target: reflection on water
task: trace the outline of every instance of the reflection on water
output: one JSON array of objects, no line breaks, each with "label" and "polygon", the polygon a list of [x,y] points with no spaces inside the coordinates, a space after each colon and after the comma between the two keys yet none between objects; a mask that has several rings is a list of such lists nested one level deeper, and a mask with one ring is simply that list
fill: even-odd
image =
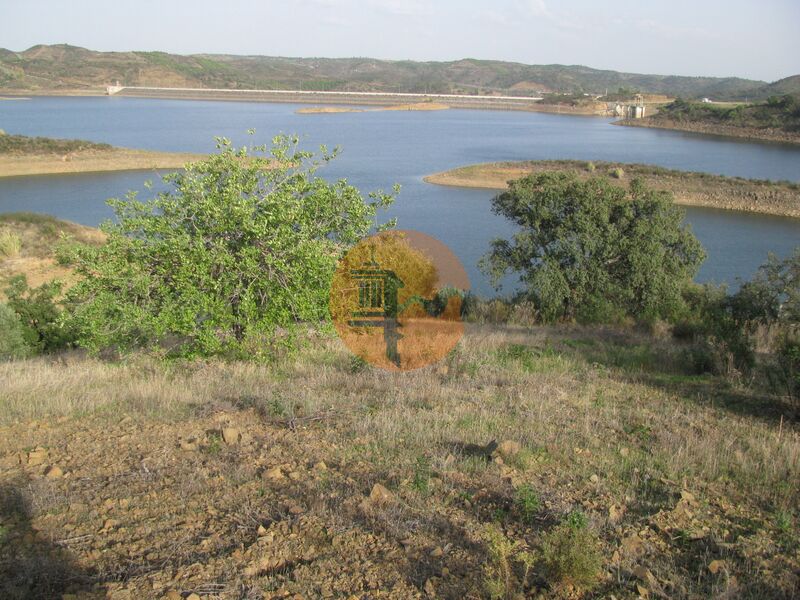
[{"label": "reflection on water", "polygon": [[[492,290],[475,265],[493,237],[510,235],[510,225],[490,212],[491,192],[431,186],[422,182],[423,175],[471,163],[505,160],[564,158],[651,163],[667,167],[749,177],[800,181],[800,147],[775,144],[759,144],[664,131],[610,126],[607,119],[528,113],[456,110],[425,112],[383,112],[295,115],[295,105],[225,102],[148,100],[124,98],[35,98],[27,102],[0,103],[0,123],[7,132],[56,137],[76,137],[123,146],[161,150],[212,151],[214,135],[226,135],[238,143],[254,142],[244,132],[253,127],[259,132],[254,141],[261,142],[279,132],[304,134],[303,144],[310,149],[322,143],[342,146],[342,155],[320,173],[329,178],[345,177],[365,192],[401,183],[404,189],[390,213],[402,228],[416,229],[439,238],[454,250],[466,267],[475,290],[486,295]],[[736,277],[749,278],[770,251],[785,257],[800,241],[800,220],[693,208],[687,210],[687,218],[709,255],[697,279],[734,283]],[[131,190],[143,190],[144,179],[158,180],[157,173],[129,172],[0,179],[0,211],[31,210],[95,226],[112,215],[103,201]]]}]

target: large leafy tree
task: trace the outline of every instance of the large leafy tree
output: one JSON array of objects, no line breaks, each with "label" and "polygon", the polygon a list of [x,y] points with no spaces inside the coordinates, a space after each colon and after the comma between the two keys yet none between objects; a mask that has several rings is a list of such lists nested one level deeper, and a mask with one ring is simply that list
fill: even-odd
[{"label": "large leafy tree", "polygon": [[277,329],[288,331],[298,322],[319,322],[327,317],[329,286],[338,258],[374,226],[377,209],[390,205],[393,196],[377,192],[365,200],[357,189],[342,180],[331,183],[315,175],[317,166],[334,158],[323,147],[320,159],[298,149],[298,140],[279,135],[270,146],[234,149],[228,140],[218,139],[219,152],[164,178],[171,188],[142,203],[134,195],[110,201],[117,219],[102,226],[108,241],[99,247],[84,245],[71,246],[66,255],[83,279],[69,291],[72,322],[77,327],[79,343],[94,350],[110,347],[123,349],[160,343],[169,338],[185,353],[209,354],[258,352],[257,339],[268,340]]},{"label": "large leafy tree", "polygon": [[628,189],[613,185],[600,176],[582,180],[574,173],[549,172],[530,176],[511,182],[509,190],[494,197],[492,210],[518,224],[519,230],[511,240],[496,239],[481,266],[497,282],[510,271],[519,274],[525,293],[534,300],[544,320],[571,319],[594,321],[630,316],[645,319],[669,315],[681,304],[681,287],[694,276],[705,255],[701,246],[683,221],[684,212],[673,204],[671,194],[647,189],[640,181],[634,180]]}]

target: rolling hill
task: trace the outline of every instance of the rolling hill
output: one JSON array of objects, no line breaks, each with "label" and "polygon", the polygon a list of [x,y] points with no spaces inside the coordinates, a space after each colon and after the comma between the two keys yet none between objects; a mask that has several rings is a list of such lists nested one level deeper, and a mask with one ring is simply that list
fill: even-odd
[{"label": "rolling hill", "polygon": [[490,94],[497,93],[526,96],[548,93],[579,93],[600,94],[621,88],[649,93],[691,98],[710,97],[717,99],[763,99],[776,93],[800,92],[800,75],[772,83],[737,78],[689,77],[625,73],[573,65],[530,65],[509,62],[469,59],[446,62],[391,61],[366,58],[301,58],[223,55],[180,55],[161,52],[100,52],[63,44],[34,46],[22,52],[0,49],[0,90],[38,92],[97,89],[119,80],[123,85],[136,86],[190,87],[241,89],[287,89]]}]

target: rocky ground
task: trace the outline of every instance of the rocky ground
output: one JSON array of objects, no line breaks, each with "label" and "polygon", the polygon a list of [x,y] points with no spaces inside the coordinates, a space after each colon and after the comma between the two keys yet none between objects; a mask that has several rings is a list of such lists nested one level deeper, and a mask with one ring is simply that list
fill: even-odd
[{"label": "rocky ground", "polygon": [[[693,598],[794,598],[800,595],[800,555],[797,523],[800,434],[762,396],[724,386],[712,378],[665,375],[669,361],[658,347],[646,357],[639,337],[609,338],[606,332],[475,328],[443,364],[420,371],[390,375],[355,362],[330,339],[272,365],[198,363],[162,364],[140,357],[113,364],[73,355],[0,365],[0,598],[307,598],[446,598],[489,598],[488,578],[504,569],[490,531],[534,557],[529,573],[511,556],[502,597]],[[587,584],[546,566],[546,538],[576,514],[595,538],[601,566]],[[580,562],[582,547],[569,560]]]}]

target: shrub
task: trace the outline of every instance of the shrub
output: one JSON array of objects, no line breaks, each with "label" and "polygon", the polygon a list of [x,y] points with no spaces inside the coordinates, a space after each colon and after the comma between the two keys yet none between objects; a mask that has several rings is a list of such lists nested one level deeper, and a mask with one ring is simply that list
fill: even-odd
[{"label": "shrub", "polygon": [[776,353],[776,359],[777,367],[775,371],[775,381],[779,389],[785,393],[793,407],[800,412],[800,333],[796,332],[785,333],[779,344]]},{"label": "shrub", "polygon": [[343,180],[331,184],[315,175],[317,167],[335,157],[323,148],[321,160],[298,148],[299,140],[278,135],[269,150],[266,146],[234,149],[227,140],[218,139],[219,153],[164,178],[173,188],[141,203],[133,193],[124,200],[111,200],[117,219],[102,226],[108,241],[98,248],[83,243],[61,252],[83,278],[68,294],[74,306],[72,318],[78,331],[80,344],[95,352],[108,346],[124,350],[140,346],[155,346],[163,338],[174,335],[186,340],[172,352],[185,355],[221,355],[251,357],[271,352],[263,342],[274,339],[277,331],[287,332],[281,343],[290,347],[301,322],[316,324],[328,318],[330,284],[337,262],[346,250],[372,229],[378,208],[390,205],[392,196],[374,192],[366,202],[358,190]]},{"label": "shrub", "polygon": [[535,489],[529,484],[525,484],[516,489],[515,500],[515,505],[524,521],[531,522],[538,513],[541,507],[541,501]]},{"label": "shrub", "polygon": [[515,325],[526,327],[532,327],[538,322],[538,315],[535,306],[532,302],[524,300],[520,300],[513,303],[509,317],[508,322]]},{"label": "shrub", "polygon": [[599,177],[582,180],[574,173],[541,173],[511,182],[509,190],[493,198],[493,210],[517,224],[520,229],[511,240],[494,239],[490,252],[481,260],[481,267],[496,284],[509,272],[517,272],[524,287],[523,294],[533,301],[544,321],[580,319],[584,321],[614,319],[629,316],[647,320],[672,316],[682,306],[681,289],[693,277],[704,257],[702,247],[683,222],[684,212],[674,205],[670,193],[648,190],[638,178],[626,189]]},{"label": "shrub", "polygon": [[8,299],[7,304],[18,316],[22,325],[25,344],[34,354],[47,353],[70,347],[74,341],[74,331],[62,319],[62,311],[57,300],[61,290],[61,283],[57,281],[46,283],[36,288],[29,288],[25,275],[18,275],[11,278],[5,292]]},{"label": "shrub", "polygon": [[618,167],[611,170],[610,173],[611,176],[616,179],[622,179],[624,176],[624,170]]},{"label": "shrub", "polygon": [[598,537],[585,525],[585,521],[576,518],[566,521],[553,529],[544,536],[542,542],[542,556],[546,577],[553,585],[572,585],[577,588],[588,589],[596,583],[602,564]]},{"label": "shrub", "polygon": [[11,258],[18,256],[21,250],[21,240],[20,236],[13,232],[6,230],[0,230],[0,257]]},{"label": "shrub", "polygon": [[586,170],[590,172],[595,172],[596,170],[596,165],[592,162],[590,161],[586,163]]},{"label": "shrub", "polygon": [[522,597],[527,584],[528,575],[535,562],[535,556],[529,551],[525,550],[520,542],[508,539],[496,525],[488,525],[484,533],[484,538],[487,544],[488,558],[484,565],[484,583],[487,593],[492,600],[510,600]]},{"label": "shrub", "polygon": [[741,318],[733,308],[732,297],[727,295],[725,287],[689,285],[684,289],[687,310],[673,330],[674,334],[692,344],[684,351],[684,360],[689,371],[696,374],[710,373],[724,376],[733,379],[738,379],[750,373],[755,364],[754,345],[750,334],[752,328],[747,320]]},{"label": "shrub", "polygon": [[29,353],[29,348],[25,341],[24,328],[18,315],[11,308],[4,304],[0,304],[0,360],[23,358]]},{"label": "shrub", "polygon": [[507,323],[512,312],[512,308],[507,301],[497,298],[490,300],[484,300],[473,295],[467,295],[464,304],[464,314],[465,320],[478,323],[487,324],[503,324]]}]

